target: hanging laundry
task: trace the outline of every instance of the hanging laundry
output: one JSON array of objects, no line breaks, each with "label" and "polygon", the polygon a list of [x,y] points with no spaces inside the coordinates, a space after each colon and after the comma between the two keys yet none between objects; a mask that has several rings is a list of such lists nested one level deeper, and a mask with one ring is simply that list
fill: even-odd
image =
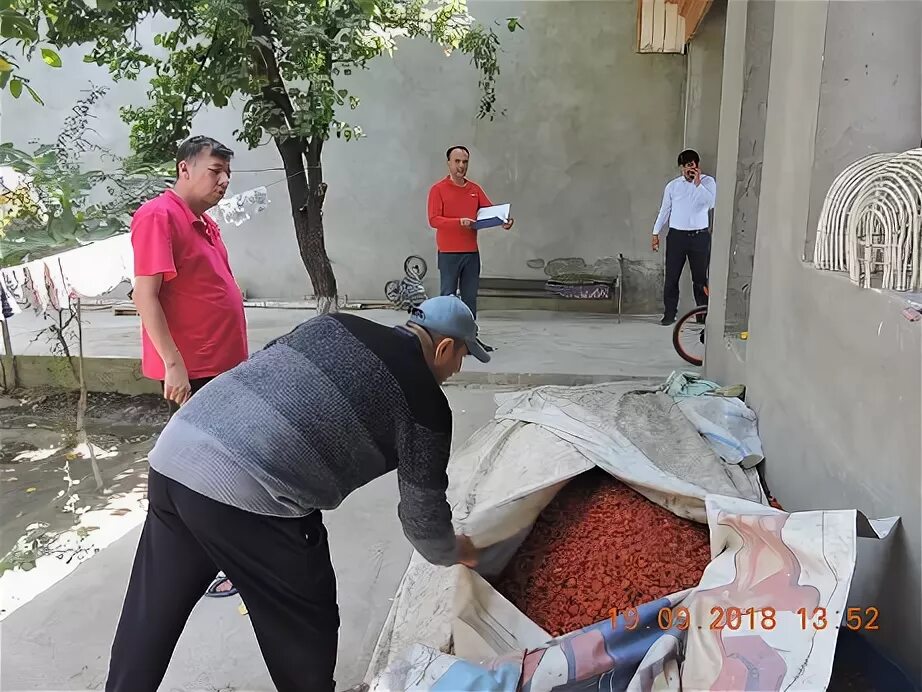
[{"label": "hanging laundry", "polygon": [[261,186],[222,200],[218,205],[218,212],[225,223],[230,223],[238,226],[250,219],[250,212],[257,214],[267,209],[269,203],[267,187]]},{"label": "hanging laundry", "polygon": [[83,297],[94,297],[106,294],[122,283],[133,279],[133,256],[129,234],[122,234],[111,238],[93,243],[77,249],[62,253],[57,256],[64,279],[71,294]]},{"label": "hanging laundry", "polygon": [[36,260],[25,265],[24,270],[26,278],[25,285],[28,301],[37,314],[46,314],[50,300],[48,293],[46,282],[46,275],[45,264],[40,260]]},{"label": "hanging laundry", "polygon": [[67,307],[72,297],[94,297],[106,294],[122,283],[133,279],[133,257],[129,234],[123,234],[25,264],[0,270],[0,284],[18,306],[30,306],[39,314],[45,314],[49,308],[62,309]]}]

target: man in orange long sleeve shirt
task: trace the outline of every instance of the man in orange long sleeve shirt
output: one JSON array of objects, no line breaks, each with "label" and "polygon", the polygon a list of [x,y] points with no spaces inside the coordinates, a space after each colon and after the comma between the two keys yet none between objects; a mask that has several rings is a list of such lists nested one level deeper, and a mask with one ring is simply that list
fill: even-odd
[{"label": "man in orange long sleeve shirt", "polygon": [[[478,245],[477,232],[473,227],[479,208],[493,205],[481,187],[466,178],[470,156],[469,151],[465,146],[453,146],[446,153],[449,175],[432,186],[428,198],[428,217],[430,226],[436,230],[441,295],[455,295],[459,290],[461,298],[475,316],[481,265]],[[506,231],[512,228],[514,221],[510,218],[503,227]]]}]

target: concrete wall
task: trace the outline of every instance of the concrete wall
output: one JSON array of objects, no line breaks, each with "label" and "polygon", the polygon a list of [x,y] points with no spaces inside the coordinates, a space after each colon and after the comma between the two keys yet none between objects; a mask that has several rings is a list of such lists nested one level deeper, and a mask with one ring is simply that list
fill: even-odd
[{"label": "concrete wall", "polygon": [[727,0],[715,0],[687,49],[687,84],[685,108],[685,134],[683,147],[695,149],[701,157],[704,170],[712,174],[716,169],[719,129],[722,78],[727,10]]},{"label": "concrete wall", "polygon": [[808,232],[805,239],[804,257],[812,262],[816,226],[826,193],[834,178],[849,164],[866,155],[879,152],[897,152],[920,146],[922,138],[922,115],[919,74],[920,66],[920,3],[903,0],[851,0],[830,2],[829,7],[819,107]]},{"label": "concrete wall", "polygon": [[[873,16],[857,14],[846,20],[851,2],[777,2],[775,9],[761,188],[749,322],[750,332],[743,368],[748,400],[759,414],[760,432],[767,456],[767,482],[786,509],[859,508],[870,516],[902,516],[901,529],[883,543],[861,540],[849,606],[877,607],[887,624],[868,636],[874,644],[903,665],[916,681],[922,677],[919,655],[922,602],[922,481],[920,477],[922,401],[922,328],[902,318],[903,296],[854,287],[845,277],[815,270],[801,259],[817,188],[827,186],[838,149],[827,138],[830,132],[850,133],[841,140],[845,149],[862,139],[867,147],[915,146],[920,138],[919,89],[922,82],[922,4],[875,1]],[[740,359],[722,340],[708,338],[707,375],[739,370]],[[728,48],[746,44],[745,22],[728,16]],[[714,253],[711,276],[727,272],[729,254]],[[879,72],[873,81],[879,50],[900,74]],[[866,89],[854,89],[853,78],[864,80],[864,61],[869,65]],[[709,337],[725,327],[708,315]],[[889,132],[872,135],[873,123],[888,123]],[[729,98],[725,89],[722,102],[742,101],[741,87]],[[884,78],[890,98],[879,98]]]},{"label": "concrete wall", "polygon": [[749,4],[746,25],[746,42],[738,149],[739,153],[735,172],[734,211],[730,239],[730,253],[727,281],[725,334],[734,337],[748,329],[749,307],[749,293],[752,279],[762,172],[774,19],[775,0],[760,0]]},{"label": "concrete wall", "polygon": [[[727,0],[715,0],[692,41],[687,47],[685,103],[685,132],[682,147],[696,150],[701,158],[702,170],[716,177],[725,36],[725,28],[727,17]],[[687,265],[681,278],[679,314],[691,309],[695,305],[690,269]],[[662,310],[661,289],[657,291],[658,301],[652,311]],[[718,176],[718,195],[722,194],[722,182]],[[677,168],[673,168],[671,178],[678,174]],[[674,166],[678,150],[671,159]]]},{"label": "concrete wall", "polygon": [[711,373],[721,381],[740,382],[744,380],[745,344],[738,336],[748,328],[749,294],[752,278],[760,193],[774,21],[774,0],[731,3],[728,11],[723,67],[717,178],[722,184],[714,215],[708,327],[710,348],[719,348],[723,356],[710,359]]},{"label": "concrete wall", "polygon": [[[87,390],[93,392],[117,392],[131,395],[163,392],[158,382],[146,378],[141,374],[140,359],[134,358],[100,357],[86,357],[84,361],[84,374]],[[12,390],[14,381],[19,388],[41,388],[50,387],[74,390],[79,389],[79,381],[73,370],[78,367],[76,358],[72,367],[65,358],[57,356],[17,355],[14,364],[4,357],[2,365],[4,380]],[[13,370],[15,366],[15,379]]]},{"label": "concrete wall", "polygon": [[[659,307],[661,271],[648,271],[662,260],[649,251],[649,236],[664,184],[675,172],[674,160],[683,140],[685,57],[634,54],[636,5],[632,0],[606,0],[599,2],[471,2],[471,11],[484,22],[518,15],[527,31],[503,35],[502,73],[497,92],[507,115],[494,122],[477,121],[477,76],[463,56],[445,57],[438,49],[423,43],[403,43],[393,59],[378,59],[350,85],[364,103],[348,118],[362,126],[368,137],[357,143],[330,141],[325,152],[325,173],[330,186],[326,208],[327,245],[342,292],[353,298],[381,298],[385,281],[401,276],[404,257],[414,252],[429,260],[431,289],[436,275],[434,241],[424,213],[428,187],[445,173],[444,150],[451,143],[466,143],[472,150],[471,174],[496,201],[511,201],[517,222],[514,232],[485,231],[482,242],[483,275],[542,279],[541,269],[530,269],[525,262],[534,258],[583,257],[587,262],[621,253],[641,265],[625,289],[642,297],[652,293],[654,309]],[[280,160],[272,145],[248,152],[238,143],[232,192],[269,184],[271,208],[242,226],[224,228],[235,271],[252,297],[300,298],[310,292],[307,276],[299,261],[281,171],[243,172],[280,167]],[[49,106],[41,111],[28,100],[12,101],[4,91],[4,138],[23,145],[29,139],[55,137],[72,101],[88,81],[109,82],[104,71],[81,62],[82,51],[69,50],[62,71],[39,70],[35,79]],[[103,143],[125,152],[128,136],[117,115],[119,105],[145,102],[144,83],[120,83],[104,101],[97,128]],[[194,128],[234,143],[232,133],[240,124],[239,103],[222,110],[201,113]],[[154,26],[143,26],[141,40],[150,41]]]}]

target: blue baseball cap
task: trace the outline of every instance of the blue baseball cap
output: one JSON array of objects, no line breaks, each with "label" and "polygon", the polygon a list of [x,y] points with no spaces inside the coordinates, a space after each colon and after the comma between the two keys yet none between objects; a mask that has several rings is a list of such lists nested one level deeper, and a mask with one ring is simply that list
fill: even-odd
[{"label": "blue baseball cap", "polygon": [[471,311],[463,301],[454,296],[440,296],[426,300],[417,307],[410,310],[410,317],[409,322],[416,324],[431,332],[444,336],[462,340],[467,347],[469,353],[485,364],[490,361],[490,356],[477,340],[478,328],[474,317]]}]

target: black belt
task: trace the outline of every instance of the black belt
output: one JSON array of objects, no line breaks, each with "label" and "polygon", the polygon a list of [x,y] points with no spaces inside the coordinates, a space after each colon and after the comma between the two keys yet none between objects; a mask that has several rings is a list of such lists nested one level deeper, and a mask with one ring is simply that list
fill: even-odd
[{"label": "black belt", "polygon": [[670,227],[668,231],[679,233],[691,235],[696,235],[701,233],[705,233],[709,232],[709,228],[691,230],[679,229],[674,228]]}]

